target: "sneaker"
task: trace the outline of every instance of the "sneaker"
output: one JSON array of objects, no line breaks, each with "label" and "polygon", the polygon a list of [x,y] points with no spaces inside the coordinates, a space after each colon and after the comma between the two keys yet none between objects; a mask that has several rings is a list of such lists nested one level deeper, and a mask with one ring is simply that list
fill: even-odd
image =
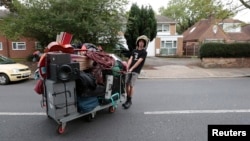
[{"label": "sneaker", "polygon": [[127,101],[123,104],[121,105],[126,109],[131,108],[129,107],[133,104],[132,103],[131,101]]}]

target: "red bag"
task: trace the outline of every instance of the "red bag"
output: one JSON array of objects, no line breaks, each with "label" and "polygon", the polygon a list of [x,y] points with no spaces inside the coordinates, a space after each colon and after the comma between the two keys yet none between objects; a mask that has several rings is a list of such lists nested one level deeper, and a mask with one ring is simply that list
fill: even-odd
[{"label": "red bag", "polygon": [[34,90],[38,95],[39,93],[39,95],[44,93],[43,88],[44,90],[43,81],[44,80],[40,79],[36,82],[34,89]]}]

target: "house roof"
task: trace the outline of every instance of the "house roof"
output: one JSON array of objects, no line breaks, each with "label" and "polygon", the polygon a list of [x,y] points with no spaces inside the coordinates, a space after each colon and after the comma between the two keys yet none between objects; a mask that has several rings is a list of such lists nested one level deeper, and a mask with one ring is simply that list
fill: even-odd
[{"label": "house roof", "polygon": [[183,34],[183,38],[184,36],[183,40],[186,41],[191,40],[196,41],[200,40],[199,39],[202,35],[209,27],[211,24],[209,20],[207,19],[203,19],[193,25],[192,27],[188,28],[188,30],[186,30]]},{"label": "house roof", "polygon": [[178,23],[176,21],[172,19],[162,15],[157,15],[155,16],[157,23]]},{"label": "house roof", "polygon": [[246,24],[242,26],[242,31],[248,35],[250,36],[250,24]]},{"label": "house roof", "polygon": [[241,33],[228,33],[228,35],[231,40],[240,41],[250,41],[250,36],[243,32],[239,32]]},{"label": "house roof", "polygon": [[224,31],[221,26],[217,26],[217,32],[214,33],[213,29],[214,25],[218,25],[218,23],[243,23],[243,22],[239,20],[229,19],[219,20],[211,18],[207,19],[203,19],[199,21],[183,33],[184,41],[184,42],[191,41],[202,41],[205,39],[218,39],[237,41],[250,41],[250,26],[246,26],[240,29],[243,31],[239,32],[232,32],[228,33],[224,32]]}]

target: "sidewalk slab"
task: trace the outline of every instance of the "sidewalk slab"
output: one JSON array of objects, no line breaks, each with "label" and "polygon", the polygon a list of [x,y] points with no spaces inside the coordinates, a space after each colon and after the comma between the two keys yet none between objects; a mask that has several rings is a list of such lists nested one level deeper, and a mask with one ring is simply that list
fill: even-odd
[{"label": "sidewalk slab", "polygon": [[175,65],[165,65],[167,66],[163,66],[155,67],[155,69],[144,69],[142,70],[140,76],[139,74],[139,78],[184,78],[214,78],[233,77],[245,77],[250,76],[250,68],[211,68],[213,69],[202,68],[197,66],[193,66]]}]

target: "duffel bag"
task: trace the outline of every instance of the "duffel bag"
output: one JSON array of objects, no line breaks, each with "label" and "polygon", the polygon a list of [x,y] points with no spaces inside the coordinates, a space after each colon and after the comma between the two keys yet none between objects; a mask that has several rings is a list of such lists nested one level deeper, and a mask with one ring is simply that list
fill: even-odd
[{"label": "duffel bag", "polygon": [[77,100],[77,104],[78,112],[81,113],[86,113],[91,111],[96,107],[99,105],[98,98],[96,97],[78,97]]}]

